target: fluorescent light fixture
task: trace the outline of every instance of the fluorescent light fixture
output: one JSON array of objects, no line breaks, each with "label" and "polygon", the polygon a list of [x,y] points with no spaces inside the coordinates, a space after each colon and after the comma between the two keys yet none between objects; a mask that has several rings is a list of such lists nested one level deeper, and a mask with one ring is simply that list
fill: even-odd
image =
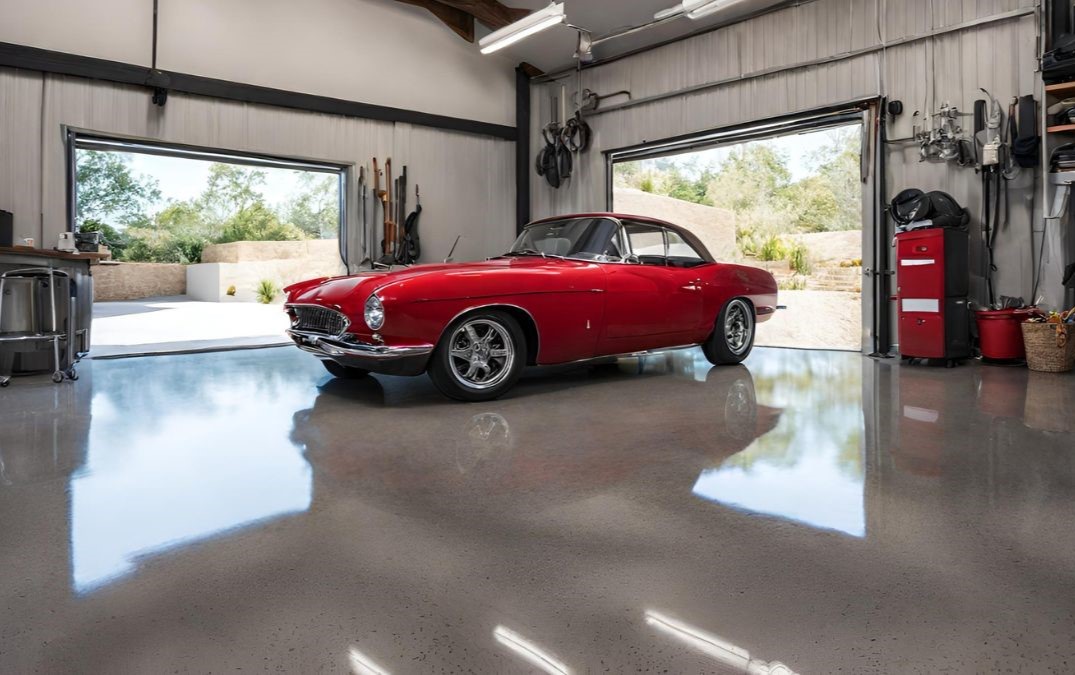
[{"label": "fluorescent light fixture", "polygon": [[[683,2],[686,15],[689,19],[694,20],[708,16],[724,9],[740,3],[743,0],[712,0],[708,2],[696,0],[692,2],[688,1]],[[691,8],[687,5],[695,5]]]},{"label": "fluorescent light fixture", "polygon": [[565,22],[566,18],[563,2],[552,2],[545,8],[538,10],[515,22],[490,34],[479,41],[480,52],[485,55],[504,48],[557,24]]},{"label": "fluorescent light fixture", "polygon": [[570,672],[566,665],[557,660],[551,655],[517,633],[503,626],[497,626],[493,633],[496,640],[516,653],[539,669],[551,675],[569,675]]},{"label": "fluorescent light fixture", "polygon": [[692,20],[704,17],[743,1],[741,0],[683,0],[681,3],[658,12],[654,16],[654,20],[662,20],[676,16],[685,15]]}]

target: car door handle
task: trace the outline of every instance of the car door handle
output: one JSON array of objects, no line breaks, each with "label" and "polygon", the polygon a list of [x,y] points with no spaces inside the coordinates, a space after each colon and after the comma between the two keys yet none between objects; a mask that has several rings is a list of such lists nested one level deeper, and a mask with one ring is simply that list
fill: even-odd
[{"label": "car door handle", "polygon": [[693,284],[688,284],[681,287],[681,289],[689,291],[697,291],[701,290],[701,286],[691,283]]}]

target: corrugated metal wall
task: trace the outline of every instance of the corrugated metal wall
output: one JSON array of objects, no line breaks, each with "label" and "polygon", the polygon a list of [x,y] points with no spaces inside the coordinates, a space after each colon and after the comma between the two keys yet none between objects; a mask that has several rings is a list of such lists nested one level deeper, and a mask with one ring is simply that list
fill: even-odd
[{"label": "corrugated metal wall", "polygon": [[[479,258],[505,250],[514,237],[514,143],[487,137],[352,118],[174,94],[162,109],[152,104],[146,89],[83,79],[0,68],[0,208],[15,212],[18,237],[33,237],[46,246],[53,246],[59,233],[67,228],[64,126],[102,133],[200,146],[358,165],[376,157],[392,157],[396,170],[407,163],[410,185],[421,184],[424,208],[420,228],[424,261],[443,258],[457,234],[464,235],[455,257],[460,260]],[[348,187],[348,216],[351,226],[353,258],[361,258],[356,175]]]},{"label": "corrugated metal wall", "polygon": [[[932,111],[946,101],[970,113],[984,86],[1005,105],[1016,95],[1037,94],[1036,68],[1038,21],[1034,13],[1035,0],[815,0],[583,71],[581,86],[604,94],[628,88],[634,101],[624,107],[619,99],[610,100],[607,111],[590,117],[595,146],[578,162],[579,170],[568,185],[555,191],[534,175],[531,183],[534,217],[606,207],[604,152],[637,144],[885,95],[905,102],[906,112],[889,131],[892,138],[910,136],[913,111]],[[1030,297],[1031,287],[1031,219],[1038,194],[1030,171],[1012,191],[1011,224],[998,236],[997,287],[1000,293]],[[888,195],[907,186],[946,190],[972,210],[976,230],[981,206],[981,181],[972,169],[918,162],[916,146],[888,146]],[[540,150],[539,128],[552,117],[552,100],[565,86],[569,101],[577,88],[574,74],[560,81],[534,87],[532,142]],[[1056,243],[1047,242],[1043,285],[1049,298],[1058,302],[1059,261],[1049,253]],[[972,266],[976,274],[982,274],[980,237],[976,237]],[[982,299],[983,284],[979,278],[976,294]]]}]

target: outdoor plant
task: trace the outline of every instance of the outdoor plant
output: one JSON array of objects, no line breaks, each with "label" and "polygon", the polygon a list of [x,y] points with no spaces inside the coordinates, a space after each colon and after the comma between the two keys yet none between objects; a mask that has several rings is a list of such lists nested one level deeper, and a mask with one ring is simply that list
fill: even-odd
[{"label": "outdoor plant", "polygon": [[256,294],[259,302],[263,304],[271,304],[275,299],[279,291],[279,290],[275,283],[270,280],[262,280],[256,288]]},{"label": "outdoor plant", "polygon": [[791,269],[800,275],[808,275],[812,273],[812,265],[809,256],[809,252],[806,246],[802,242],[797,242],[790,250],[788,259]]},{"label": "outdoor plant", "polygon": [[807,280],[805,276],[795,275],[781,280],[778,283],[778,290],[806,290]]},{"label": "outdoor plant", "polygon": [[777,261],[787,259],[788,255],[787,247],[779,236],[775,234],[770,234],[761,245],[758,252],[758,258],[763,261]]}]

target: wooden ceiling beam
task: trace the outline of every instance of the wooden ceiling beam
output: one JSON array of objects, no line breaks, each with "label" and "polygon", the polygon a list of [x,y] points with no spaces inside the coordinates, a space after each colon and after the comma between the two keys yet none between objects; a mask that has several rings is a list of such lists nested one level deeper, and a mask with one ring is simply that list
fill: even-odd
[{"label": "wooden ceiling beam", "polygon": [[429,11],[458,35],[472,44],[475,40],[475,17],[467,12],[436,0],[396,0],[399,2],[423,8]]},{"label": "wooden ceiling beam", "polygon": [[530,14],[530,10],[510,7],[504,5],[497,0],[437,0],[442,4],[465,12],[471,15],[480,22],[493,30],[498,30]]}]

